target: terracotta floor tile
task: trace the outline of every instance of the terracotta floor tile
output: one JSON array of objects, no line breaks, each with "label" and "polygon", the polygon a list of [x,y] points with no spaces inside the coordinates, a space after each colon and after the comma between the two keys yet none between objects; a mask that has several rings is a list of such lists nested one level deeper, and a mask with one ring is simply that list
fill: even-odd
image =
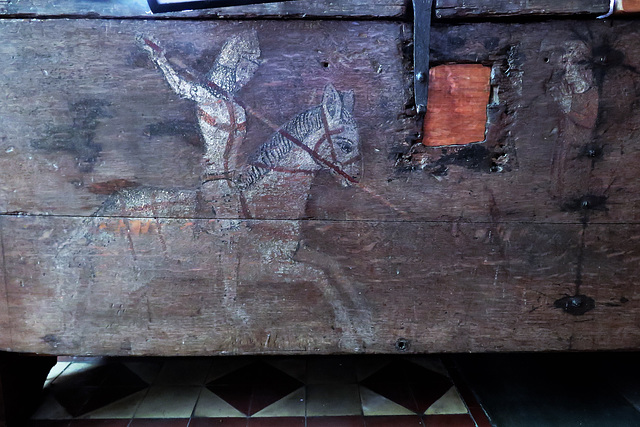
[{"label": "terracotta floor tile", "polygon": [[379,416],[365,417],[365,423],[366,427],[422,427],[423,425],[419,416],[417,415],[411,415],[409,416]]},{"label": "terracotta floor tile", "polygon": [[172,419],[133,419],[129,427],[188,427],[190,419],[186,418],[176,418]]},{"label": "terracotta floor tile", "polygon": [[129,419],[77,419],[71,421],[70,427],[128,427],[131,420]]},{"label": "terracotta floor tile", "polygon": [[26,427],[68,427],[70,423],[70,420],[51,420],[48,419],[44,420],[29,420],[26,425]]},{"label": "terracotta floor tile", "polygon": [[468,383],[464,379],[451,358],[445,359],[451,378],[454,380],[459,394],[467,407],[472,418],[478,427],[491,427],[492,425],[484,410],[479,403],[470,388]]},{"label": "terracotta floor tile", "polygon": [[247,418],[192,418],[189,427],[247,427]]},{"label": "terracotta floor tile", "polygon": [[423,416],[423,422],[425,427],[475,427],[475,423],[471,417],[467,414],[457,414],[455,415],[429,415]]},{"label": "terracotta floor tile", "polygon": [[249,418],[247,427],[305,427],[305,417],[276,417],[274,418]]},{"label": "terracotta floor tile", "polygon": [[334,416],[330,417],[307,417],[307,427],[365,427],[364,421],[364,417],[360,416]]}]

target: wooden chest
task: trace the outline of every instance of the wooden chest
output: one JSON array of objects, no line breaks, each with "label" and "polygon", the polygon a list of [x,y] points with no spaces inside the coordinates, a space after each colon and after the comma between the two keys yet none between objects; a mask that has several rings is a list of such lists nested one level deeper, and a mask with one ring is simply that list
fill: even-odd
[{"label": "wooden chest", "polygon": [[[640,27],[632,14],[597,20],[609,7],[609,0],[527,1],[437,0],[431,33],[431,98],[424,127],[413,102],[412,23],[405,1],[308,0],[151,16],[144,1],[0,1],[0,269],[0,348],[7,351],[83,355],[130,355],[295,354],[640,349],[640,122]],[[618,2],[618,8],[634,9],[633,2]]]}]

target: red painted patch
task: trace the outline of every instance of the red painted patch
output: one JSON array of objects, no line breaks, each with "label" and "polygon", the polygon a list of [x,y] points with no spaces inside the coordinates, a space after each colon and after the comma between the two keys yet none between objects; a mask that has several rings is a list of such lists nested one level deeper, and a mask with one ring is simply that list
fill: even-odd
[{"label": "red painted patch", "polygon": [[136,182],[125,179],[115,179],[107,181],[91,184],[88,188],[91,193],[98,194],[109,195],[114,193],[124,188],[132,188],[140,185]]}]

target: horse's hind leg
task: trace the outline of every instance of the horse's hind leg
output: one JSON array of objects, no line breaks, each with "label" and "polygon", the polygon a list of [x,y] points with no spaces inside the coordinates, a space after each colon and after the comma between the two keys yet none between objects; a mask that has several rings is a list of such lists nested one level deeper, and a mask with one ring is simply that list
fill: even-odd
[{"label": "horse's hind leg", "polygon": [[327,302],[332,306],[335,318],[342,328],[349,343],[355,348],[359,348],[361,343],[373,339],[373,324],[371,316],[371,310],[366,300],[351,280],[345,276],[337,261],[328,255],[308,249],[301,242],[294,258],[297,262],[305,264],[311,269],[317,271],[315,284],[321,291]]}]

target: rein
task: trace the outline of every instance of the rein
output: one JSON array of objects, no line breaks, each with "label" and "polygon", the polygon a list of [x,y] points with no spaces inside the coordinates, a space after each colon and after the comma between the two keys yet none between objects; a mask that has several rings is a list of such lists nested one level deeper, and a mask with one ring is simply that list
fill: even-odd
[{"label": "rein", "polygon": [[[335,150],[331,136],[341,132],[343,129],[337,129],[332,132],[329,128],[328,121],[325,114],[324,109],[321,108],[323,126],[324,130],[324,134],[319,140],[313,150],[297,138],[285,130],[273,124],[251,108],[243,103],[239,100],[232,97],[222,88],[213,82],[209,81],[206,85],[220,92],[229,99],[232,99],[247,112],[258,119],[311,156],[316,163],[326,166],[348,181],[353,184],[357,184],[358,181],[345,172],[335,164],[336,160]],[[316,150],[325,139],[329,142],[333,161],[329,161],[318,154]],[[294,173],[304,173],[303,171]],[[262,165],[254,165],[260,167]]]}]

